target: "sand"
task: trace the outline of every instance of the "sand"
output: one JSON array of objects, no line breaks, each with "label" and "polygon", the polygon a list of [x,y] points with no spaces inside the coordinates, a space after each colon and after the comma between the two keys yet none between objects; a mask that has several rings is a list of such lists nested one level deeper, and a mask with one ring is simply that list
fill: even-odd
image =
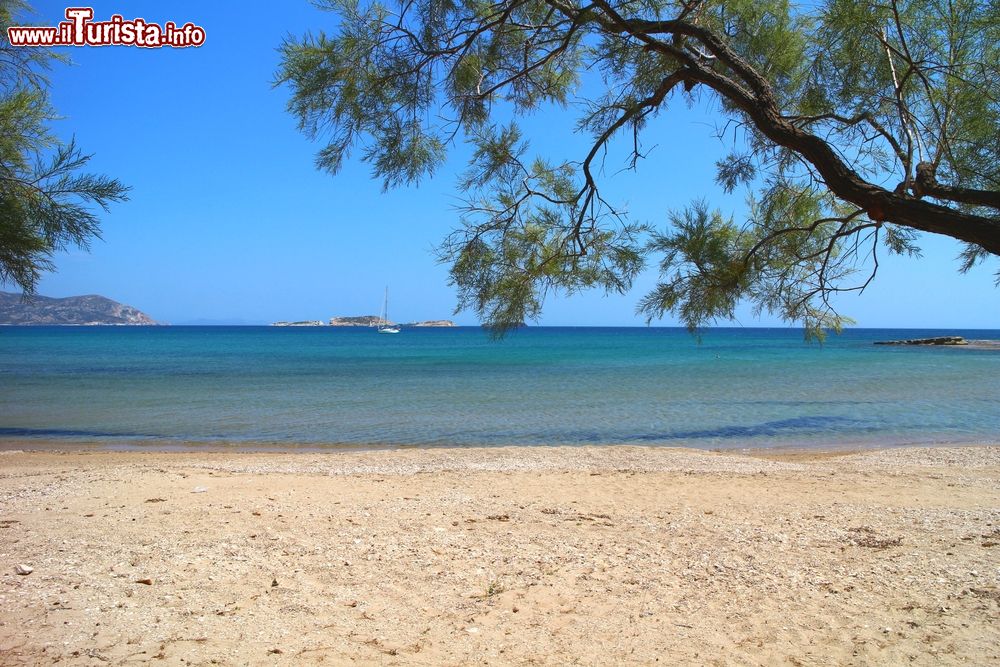
[{"label": "sand", "polygon": [[[85,665],[512,664],[667,664],[746,665],[1000,664],[1000,447],[905,449],[834,455],[740,455],[635,447],[408,450],[293,454],[248,453],[0,452],[0,663]],[[18,563],[34,568],[28,576],[14,573]]]}]

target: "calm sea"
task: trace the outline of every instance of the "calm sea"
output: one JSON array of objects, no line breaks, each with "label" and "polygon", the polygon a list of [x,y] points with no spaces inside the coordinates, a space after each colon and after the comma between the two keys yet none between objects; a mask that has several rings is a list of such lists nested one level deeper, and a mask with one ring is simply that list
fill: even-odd
[{"label": "calm sea", "polygon": [[110,447],[216,445],[275,447],[345,445],[456,445],[633,443],[710,448],[853,446],[922,443],[1000,443],[1000,352],[962,349],[875,347],[872,341],[956,333],[971,338],[1000,338],[1000,331],[851,330],[821,345],[805,343],[798,329],[711,329],[699,343],[681,328],[527,328],[497,343],[479,328],[410,329],[397,336],[378,335],[370,329],[237,327],[7,327],[0,329],[0,439],[8,446],[29,446],[40,441],[97,442]]}]

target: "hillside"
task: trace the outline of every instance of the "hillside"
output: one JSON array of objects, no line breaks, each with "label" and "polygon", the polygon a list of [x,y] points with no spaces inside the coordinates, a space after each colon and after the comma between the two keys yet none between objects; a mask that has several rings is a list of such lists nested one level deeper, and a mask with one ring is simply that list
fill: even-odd
[{"label": "hillside", "polygon": [[0,325],[151,325],[158,324],[152,318],[135,308],[98,295],[91,295],[57,298],[38,296],[31,297],[28,301],[23,301],[20,294],[0,292]]}]

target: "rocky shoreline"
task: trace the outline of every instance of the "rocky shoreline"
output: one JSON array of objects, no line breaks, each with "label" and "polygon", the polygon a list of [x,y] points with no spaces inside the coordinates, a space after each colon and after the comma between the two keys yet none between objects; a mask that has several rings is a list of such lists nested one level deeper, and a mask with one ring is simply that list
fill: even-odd
[{"label": "rocky shoreline", "polygon": [[876,341],[873,345],[886,346],[935,346],[962,347],[970,349],[995,349],[1000,350],[1000,340],[993,340],[985,339],[979,340],[975,339],[969,340],[961,336],[944,336],[937,337],[914,339],[905,339],[885,341]]},{"label": "rocky shoreline", "polygon": [[906,339],[886,341],[877,341],[873,343],[876,345],[969,345],[967,340],[960,336],[944,336],[942,337],[937,337],[917,339]]}]

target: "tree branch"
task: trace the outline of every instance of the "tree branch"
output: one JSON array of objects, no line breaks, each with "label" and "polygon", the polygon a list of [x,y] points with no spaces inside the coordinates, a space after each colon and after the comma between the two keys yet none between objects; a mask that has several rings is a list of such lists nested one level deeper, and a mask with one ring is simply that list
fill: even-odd
[{"label": "tree branch", "polygon": [[[842,160],[828,143],[785,118],[778,106],[770,84],[753,67],[708,29],[681,21],[651,21],[623,18],[603,0],[594,3],[603,10],[614,29],[627,33],[656,50],[676,58],[686,65],[690,78],[713,89],[745,113],[763,135],[779,146],[793,150],[814,166],[826,185],[837,197],[863,208],[871,219],[880,222],[891,222],[927,232],[942,234],[976,245],[995,255],[1000,255],[1000,220],[964,212],[888,190],[865,180]],[[672,45],[650,36],[657,33],[686,35],[697,38],[715,55],[746,82],[751,92]]]}]

